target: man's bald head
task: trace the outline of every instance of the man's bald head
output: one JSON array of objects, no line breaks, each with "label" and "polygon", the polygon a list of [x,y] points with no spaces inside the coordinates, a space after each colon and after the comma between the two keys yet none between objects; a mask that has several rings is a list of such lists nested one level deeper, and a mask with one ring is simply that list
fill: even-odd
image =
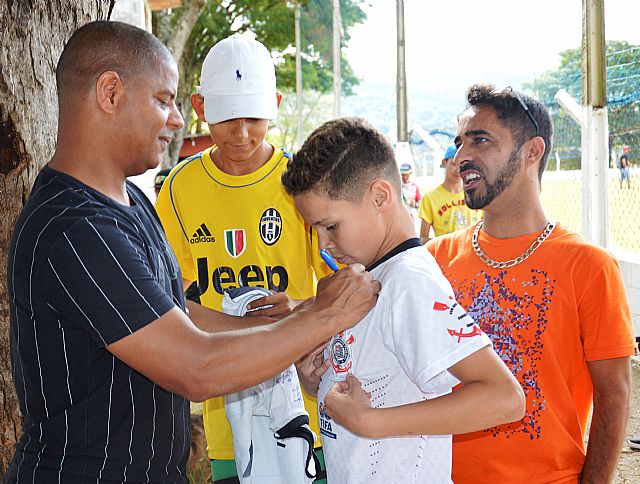
[{"label": "man's bald head", "polygon": [[116,71],[124,83],[138,76],[152,73],[160,63],[174,62],[172,55],[163,43],[152,34],[136,27],[121,22],[103,21],[96,21],[87,24],[76,30],[68,41],[60,57],[56,70],[57,89],[59,102],[62,108],[63,103],[76,101],[87,95],[94,87],[98,78],[106,71]]}]

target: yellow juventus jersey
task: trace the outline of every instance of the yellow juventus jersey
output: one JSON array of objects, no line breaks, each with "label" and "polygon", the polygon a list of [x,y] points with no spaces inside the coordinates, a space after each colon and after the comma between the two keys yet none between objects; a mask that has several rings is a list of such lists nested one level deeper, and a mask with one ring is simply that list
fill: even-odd
[{"label": "yellow juventus jersey", "polygon": [[[280,179],[288,160],[288,154],[277,148],[267,163],[253,173],[240,176],[230,175],[219,170],[209,155],[215,146],[182,162],[173,169],[165,181],[157,199],[156,208],[185,279],[197,281],[201,294],[201,301],[204,306],[220,311],[224,290],[240,286],[257,286],[280,292],[285,291],[293,300],[314,296],[316,280],[331,272],[320,258],[316,235],[296,211],[292,198],[283,188]],[[210,459],[233,459],[233,448],[230,428],[226,420],[223,397],[205,401],[203,415]],[[319,436],[316,399],[305,398],[305,406],[310,415],[311,429]]]}]

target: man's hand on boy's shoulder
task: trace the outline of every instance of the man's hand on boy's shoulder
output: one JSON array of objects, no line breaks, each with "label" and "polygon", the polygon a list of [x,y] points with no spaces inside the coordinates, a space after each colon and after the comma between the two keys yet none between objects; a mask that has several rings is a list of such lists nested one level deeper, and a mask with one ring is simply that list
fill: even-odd
[{"label": "man's hand on boy's shoulder", "polygon": [[300,382],[307,395],[316,396],[319,386],[320,379],[330,366],[330,359],[325,360],[323,354],[324,350],[330,342],[327,341],[304,356],[296,365]]},{"label": "man's hand on boy's shoulder", "polygon": [[324,402],[329,416],[341,426],[358,435],[368,437],[371,430],[371,425],[370,418],[373,411],[370,400],[371,394],[364,391],[358,379],[351,374],[348,374],[346,380],[334,384],[324,397]]}]

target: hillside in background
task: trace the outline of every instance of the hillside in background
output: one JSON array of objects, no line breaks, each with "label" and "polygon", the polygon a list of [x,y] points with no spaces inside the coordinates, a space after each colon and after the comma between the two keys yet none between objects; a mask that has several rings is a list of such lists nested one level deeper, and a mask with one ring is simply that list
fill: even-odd
[{"label": "hillside in background", "polygon": [[[372,82],[363,82],[354,89],[354,95],[342,98],[341,114],[347,116],[358,116],[366,118],[377,128],[394,140],[396,136],[396,94],[395,85]],[[410,129],[417,124],[427,131],[434,129],[445,129],[449,131],[455,131],[455,118],[464,108],[464,92],[429,92],[428,89],[414,88],[409,90],[408,99],[408,125]]]}]

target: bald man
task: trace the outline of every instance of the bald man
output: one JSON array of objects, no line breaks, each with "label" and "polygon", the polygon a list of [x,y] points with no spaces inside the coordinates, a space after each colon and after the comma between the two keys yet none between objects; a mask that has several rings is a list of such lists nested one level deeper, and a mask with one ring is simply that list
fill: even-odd
[{"label": "bald man", "polygon": [[56,69],[59,109],[57,148],[51,160],[41,171],[16,226],[9,255],[10,342],[14,381],[25,422],[4,483],[99,482],[188,482],[185,467],[190,447],[188,399],[195,401],[234,392],[270,378],[339,331],[356,323],[373,305],[380,287],[361,266],[352,266],[320,282],[316,299],[307,301],[296,312],[276,322],[267,318],[246,320],[220,314],[194,304],[185,309],[180,270],[149,200],[126,178],[156,167],[174,132],[184,126],[175,102],[179,74],[174,60],[162,42],[145,31],[118,22],[93,22],[78,29],[69,39]]}]

